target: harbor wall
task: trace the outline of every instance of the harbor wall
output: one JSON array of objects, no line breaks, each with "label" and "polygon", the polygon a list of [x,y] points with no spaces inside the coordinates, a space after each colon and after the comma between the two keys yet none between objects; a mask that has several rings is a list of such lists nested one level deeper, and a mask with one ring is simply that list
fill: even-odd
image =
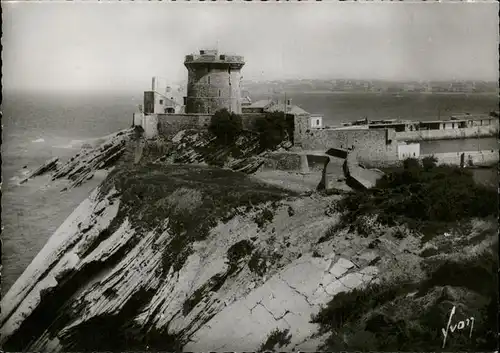
[{"label": "harbor wall", "polygon": [[461,139],[472,138],[497,136],[499,130],[498,123],[492,125],[471,127],[469,128],[433,130],[424,130],[412,131],[396,132],[396,139],[400,141],[415,142],[429,140]]},{"label": "harbor wall", "polygon": [[[422,158],[430,156],[434,156],[437,160],[437,165],[456,165],[460,166],[463,162],[465,167],[474,166],[493,166],[499,162],[499,150],[484,150],[482,151],[449,152],[443,153],[425,154],[420,156]],[[462,154],[464,155],[462,158]]]}]

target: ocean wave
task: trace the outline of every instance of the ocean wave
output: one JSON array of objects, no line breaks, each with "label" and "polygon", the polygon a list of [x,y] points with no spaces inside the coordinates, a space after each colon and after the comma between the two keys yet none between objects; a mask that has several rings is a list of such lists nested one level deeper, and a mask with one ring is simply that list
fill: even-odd
[{"label": "ocean wave", "polygon": [[81,149],[85,142],[85,140],[72,140],[67,144],[63,145],[59,145],[53,146],[54,148],[69,149]]},{"label": "ocean wave", "polygon": [[33,143],[39,143],[44,142],[46,141],[42,138],[40,138],[38,139],[30,141]]}]

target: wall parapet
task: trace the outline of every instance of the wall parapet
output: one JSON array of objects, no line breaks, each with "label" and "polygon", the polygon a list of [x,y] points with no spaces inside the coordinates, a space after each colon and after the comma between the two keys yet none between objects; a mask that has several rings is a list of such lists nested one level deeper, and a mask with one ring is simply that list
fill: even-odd
[{"label": "wall parapet", "polygon": [[477,166],[486,167],[492,166],[496,165],[499,161],[499,150],[483,150],[479,151],[448,152],[428,154],[421,155],[421,158],[430,157],[436,157],[438,165],[455,165],[467,167]]},{"label": "wall parapet", "polygon": [[367,189],[375,186],[377,181],[385,174],[381,172],[373,169],[366,169],[360,166],[358,159],[358,152],[355,148],[349,152],[345,160],[344,165],[344,171],[347,181],[355,187],[359,187]]},{"label": "wall parapet", "polygon": [[415,142],[419,141],[432,140],[460,139],[484,137],[492,137],[497,136],[499,131],[498,126],[494,125],[489,125],[487,126],[479,126],[467,128],[436,130],[420,130],[414,131],[396,132],[396,139],[400,141]]},{"label": "wall parapet", "polygon": [[301,134],[300,139],[303,150],[322,150],[326,152],[331,149],[348,150],[354,147],[357,151],[359,161],[366,165],[370,165],[382,166],[394,164],[398,159],[397,142],[390,131],[382,130],[360,130],[356,129],[352,130],[328,130],[308,130]]}]

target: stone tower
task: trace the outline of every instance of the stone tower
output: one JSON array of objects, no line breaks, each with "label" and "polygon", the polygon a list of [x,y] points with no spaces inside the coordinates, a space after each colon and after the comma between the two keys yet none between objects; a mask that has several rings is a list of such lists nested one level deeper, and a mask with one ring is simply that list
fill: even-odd
[{"label": "stone tower", "polygon": [[217,111],[223,108],[227,108],[231,112],[241,114],[241,90],[240,86],[241,74],[241,68],[245,65],[243,56],[219,54],[217,50],[200,50],[199,54],[186,55],[184,64],[188,71],[187,97],[185,97],[185,112],[188,114],[198,113],[203,114],[213,114]]}]

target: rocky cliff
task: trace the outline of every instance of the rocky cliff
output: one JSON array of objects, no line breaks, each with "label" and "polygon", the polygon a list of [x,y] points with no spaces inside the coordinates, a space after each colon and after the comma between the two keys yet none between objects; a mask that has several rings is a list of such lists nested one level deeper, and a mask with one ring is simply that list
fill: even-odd
[{"label": "rocky cliff", "polygon": [[[354,291],[409,282],[417,286],[395,294],[378,306],[393,303],[392,312],[379,311],[379,318],[411,316],[423,308],[439,308],[439,321],[448,304],[460,305],[465,314],[467,304],[480,297],[486,303],[489,295],[434,276],[444,262],[476,261],[474,255],[486,253],[494,240],[494,225],[480,220],[463,236],[439,235],[430,243],[404,228],[382,226],[369,217],[363,223],[368,231],[362,232],[339,224],[340,214],[334,207],[341,196],[314,193],[302,194],[268,185],[245,173],[203,165],[207,156],[214,155],[206,141],[191,136],[192,142],[181,136],[162,145],[139,140],[124,142],[122,155],[110,175],[65,221],[2,300],[0,344],[7,351],[92,351],[157,350],[214,351],[278,349],[282,351],[315,350],[334,341],[338,347],[361,339],[351,334],[367,330],[358,323],[375,322],[375,308],[359,303],[364,311],[345,320],[351,329],[348,333],[326,323],[336,299]],[[235,169],[251,170],[255,159],[241,143]],[[106,164],[107,158],[82,166],[78,157],[79,174]],[[440,347],[442,340],[439,331],[430,347]]]}]

